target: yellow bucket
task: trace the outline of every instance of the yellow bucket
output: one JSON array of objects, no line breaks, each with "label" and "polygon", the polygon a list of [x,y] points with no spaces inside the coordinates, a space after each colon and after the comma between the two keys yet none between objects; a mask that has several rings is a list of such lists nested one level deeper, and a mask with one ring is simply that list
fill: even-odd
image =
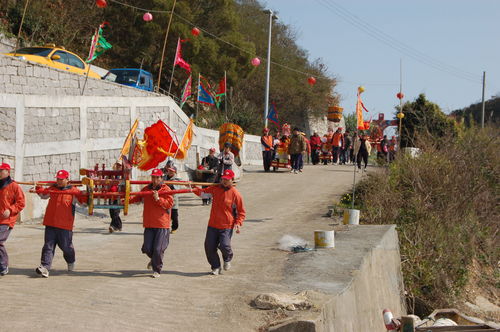
[{"label": "yellow bucket", "polygon": [[316,248],[334,248],[334,232],[333,230],[329,231],[324,231],[316,230],[318,231],[314,231],[314,235],[315,245]]}]

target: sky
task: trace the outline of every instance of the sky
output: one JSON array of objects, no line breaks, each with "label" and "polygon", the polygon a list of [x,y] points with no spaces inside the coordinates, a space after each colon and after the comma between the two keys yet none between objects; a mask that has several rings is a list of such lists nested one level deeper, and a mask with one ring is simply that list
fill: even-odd
[{"label": "sky", "polygon": [[341,96],[340,106],[344,107],[344,113],[352,113],[355,109],[357,86],[364,85],[363,102],[369,111],[368,118],[376,118],[379,113],[385,113],[385,119],[392,118],[399,101],[396,96],[400,85],[400,65],[402,61],[402,90],[406,100],[413,101],[421,93],[425,93],[428,100],[437,103],[446,114],[482,100],[482,74],[486,70],[486,100],[500,93],[500,0],[494,0],[348,0],[268,0],[262,2],[276,13],[279,21],[292,27],[297,33],[299,46],[307,51],[311,61],[319,58],[328,68],[328,73],[339,80],[336,90]]}]

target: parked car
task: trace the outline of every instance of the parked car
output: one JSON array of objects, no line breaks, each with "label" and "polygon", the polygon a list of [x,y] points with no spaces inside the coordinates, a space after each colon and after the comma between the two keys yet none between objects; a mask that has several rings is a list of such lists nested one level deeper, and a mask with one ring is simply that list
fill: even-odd
[{"label": "parked car", "polygon": [[4,54],[8,56],[13,56],[19,59],[38,63],[62,70],[82,75],[87,75],[87,71],[89,77],[100,79],[101,76],[89,69],[89,65],[85,63],[82,59],[72,52],[66,50],[62,47],[55,47],[53,44],[39,47],[26,47]]},{"label": "parked car", "polygon": [[111,69],[103,78],[103,79],[125,85],[148,91],[153,91],[154,88],[153,83],[152,74],[149,72],[141,69],[133,68],[117,68],[115,69]]}]

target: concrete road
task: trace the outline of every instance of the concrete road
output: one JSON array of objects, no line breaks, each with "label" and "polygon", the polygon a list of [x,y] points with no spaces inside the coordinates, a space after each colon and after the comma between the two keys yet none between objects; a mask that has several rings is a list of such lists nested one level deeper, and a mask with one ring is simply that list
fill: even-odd
[{"label": "concrete road", "polygon": [[233,237],[234,260],[232,269],[219,276],[207,275],[210,269],[204,254],[203,244],[210,208],[201,205],[201,199],[191,194],[182,197],[180,211],[180,229],[173,235],[165,256],[165,266],[160,278],[154,280],[146,269],[147,257],[140,252],[142,241],[142,206],[134,206],[128,216],[123,217],[124,227],[122,232],[110,234],[106,231],[110,219],[105,215],[91,217],[79,214],[76,219],[74,237],[77,259],[75,272],[68,273],[61,252],[58,248],[49,279],[37,277],[33,269],[38,266],[43,242],[43,226],[36,224],[17,225],[6,244],[10,257],[10,274],[0,278],[0,295],[2,306],[0,325],[2,331],[102,331],[254,331],[271,319],[269,312],[254,309],[250,305],[251,300],[260,292],[288,291],[284,267],[290,253],[278,250],[277,241],[285,234],[299,235],[313,244],[313,231],[317,229],[331,229],[332,218],[322,218],[331,202],[352,186],[353,166],[324,166],[306,166],[303,173],[293,174],[283,172],[265,173],[258,167],[245,167],[243,179],[237,186],[244,198],[248,216],[241,233]]}]

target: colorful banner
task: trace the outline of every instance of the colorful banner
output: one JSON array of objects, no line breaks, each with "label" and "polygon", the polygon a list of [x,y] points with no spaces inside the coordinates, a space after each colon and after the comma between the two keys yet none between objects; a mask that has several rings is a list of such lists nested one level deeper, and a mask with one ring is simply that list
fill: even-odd
[{"label": "colorful banner", "polygon": [[217,92],[215,96],[215,99],[217,108],[219,108],[223,96],[226,96],[226,75],[224,75],[224,77],[219,83],[218,91]]},{"label": "colorful banner", "polygon": [[190,75],[187,80],[184,87],[182,92],[181,99],[180,107],[182,110],[183,105],[192,94],[192,87],[191,89],[192,83],[192,76]]},{"label": "colorful banner", "polygon": [[212,95],[209,90],[210,86],[207,81],[206,83],[206,88],[201,81],[202,78],[206,81],[201,75],[199,75],[199,79],[198,90],[197,100],[198,102],[210,105],[215,105],[214,99]]},{"label": "colorful banner", "polygon": [[180,143],[178,148],[174,156],[175,159],[183,160],[187,157],[188,151],[191,146],[193,137],[193,129],[194,123],[192,119],[191,119],[189,124],[187,127],[181,142]]},{"label": "colorful banner", "polygon": [[278,114],[274,103],[272,103],[267,117],[268,120],[274,123],[279,127],[279,123]]},{"label": "colorful banner", "polygon": [[229,123],[224,123],[219,129],[219,146],[221,151],[224,147],[224,144],[228,142],[231,144],[231,150],[235,156],[235,157],[239,155],[239,153],[242,148],[244,136],[244,132],[241,127],[235,124]]},{"label": "colorful banner", "polygon": [[144,139],[139,141],[135,150],[132,164],[136,165],[140,169],[146,171],[157,167],[161,162],[165,160],[167,156],[173,156],[178,148],[178,141],[173,130],[160,119],[156,123],[145,129],[144,134]]},{"label": "colorful banner", "polygon": [[103,36],[103,28],[110,23],[107,22],[103,22],[96,31],[92,38],[91,45],[89,52],[88,58],[86,59],[86,63],[90,63],[103,53],[108,50],[112,48],[112,45],[108,42],[106,40]]},{"label": "colorful banner", "polygon": [[182,57],[181,42],[180,38],[178,38],[178,42],[176,52],[174,66],[178,65],[182,68],[183,68],[189,73],[191,73],[191,68],[190,64],[185,61]]}]

